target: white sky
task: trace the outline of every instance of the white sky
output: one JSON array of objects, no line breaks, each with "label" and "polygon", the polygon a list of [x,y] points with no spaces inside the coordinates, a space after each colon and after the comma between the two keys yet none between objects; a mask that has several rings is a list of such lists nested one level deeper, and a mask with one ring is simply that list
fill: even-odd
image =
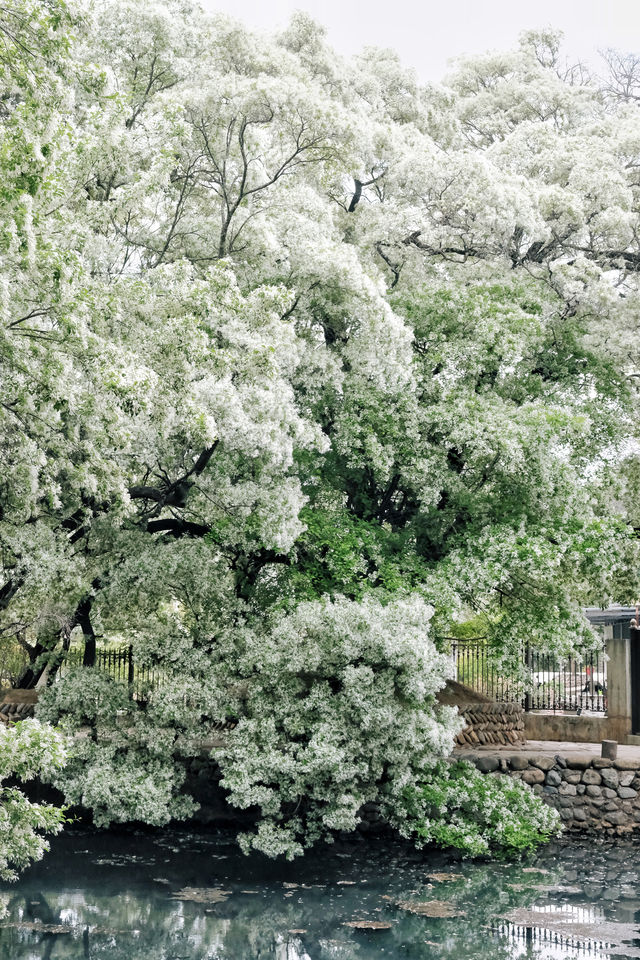
[{"label": "white sky", "polygon": [[614,47],[627,51],[640,52],[640,0],[484,0],[342,0],[200,0],[208,10],[225,12],[243,21],[252,29],[271,30],[285,25],[292,11],[299,9],[305,10],[326,27],[331,44],[342,54],[351,54],[368,45],[394,48],[407,66],[414,66],[421,80],[440,80],[445,72],[448,59],[463,53],[483,52],[489,49],[504,49],[513,46],[522,30],[551,25],[564,31],[567,54],[591,63],[597,62],[597,49]]}]

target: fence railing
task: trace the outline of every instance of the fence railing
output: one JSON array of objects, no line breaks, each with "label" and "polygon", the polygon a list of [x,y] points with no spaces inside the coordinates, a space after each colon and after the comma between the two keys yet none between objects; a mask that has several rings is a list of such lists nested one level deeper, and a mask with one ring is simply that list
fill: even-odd
[{"label": "fence railing", "polygon": [[582,650],[575,658],[562,661],[551,655],[540,652],[532,648],[523,647],[522,654],[524,680],[516,681],[504,675],[496,664],[487,645],[481,642],[458,640],[451,645],[457,680],[494,700],[521,703],[525,710],[561,711],[607,713],[607,661],[603,650]]},{"label": "fence railing", "polygon": [[[157,668],[137,663],[134,658],[132,646],[127,647],[100,649],[96,650],[95,668],[106,673],[117,681],[129,684],[135,699],[140,699],[150,691],[163,685],[167,681],[164,672]],[[70,668],[82,665],[83,655],[82,650],[73,650],[68,652],[58,669],[57,676],[64,677]]]},{"label": "fence railing", "polygon": [[[495,701],[521,703],[525,710],[561,711],[607,713],[607,661],[603,650],[583,650],[576,658],[564,661],[531,648],[523,647],[522,654],[525,680],[514,680],[499,669],[486,644],[476,641],[457,640],[452,643],[451,652],[455,667],[455,677],[460,682]],[[158,668],[136,663],[131,646],[97,650],[95,667],[121,682],[129,684],[136,699],[140,699],[167,682],[165,672]],[[82,664],[81,650],[71,650],[59,667],[58,676],[64,676],[70,667]]]}]

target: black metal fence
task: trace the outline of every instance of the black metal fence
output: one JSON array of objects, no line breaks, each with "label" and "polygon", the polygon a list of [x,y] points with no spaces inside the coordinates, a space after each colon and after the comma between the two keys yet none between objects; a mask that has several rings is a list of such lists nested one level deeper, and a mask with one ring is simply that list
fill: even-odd
[{"label": "black metal fence", "polygon": [[521,680],[515,680],[502,671],[485,642],[458,640],[451,645],[457,680],[494,700],[521,703],[525,710],[607,713],[607,663],[604,650],[580,650],[576,657],[565,660],[525,647],[522,651],[523,672]]},{"label": "black metal fence", "polygon": [[[135,699],[141,699],[147,696],[150,691],[163,685],[166,680],[164,672],[154,667],[137,663],[134,658],[132,646],[101,649],[96,650],[95,668],[107,674],[117,681],[129,684]],[[83,654],[81,650],[70,650],[58,670],[57,676],[62,677],[68,672],[69,668],[82,665]]]},{"label": "black metal fence", "polygon": [[[522,679],[514,679],[511,671],[502,670],[485,642],[457,640],[452,643],[451,651],[457,680],[493,700],[521,703],[526,711],[536,710],[557,712],[568,711],[579,713],[607,713],[607,661],[603,650],[583,650],[575,658],[562,661],[556,657],[525,647],[522,651]],[[167,682],[166,674],[159,668],[136,663],[131,645],[117,648],[97,649],[95,667],[121,682],[129,684],[136,699],[141,699]],[[70,667],[82,664],[82,650],[71,650],[58,670],[58,676],[64,676]]]}]

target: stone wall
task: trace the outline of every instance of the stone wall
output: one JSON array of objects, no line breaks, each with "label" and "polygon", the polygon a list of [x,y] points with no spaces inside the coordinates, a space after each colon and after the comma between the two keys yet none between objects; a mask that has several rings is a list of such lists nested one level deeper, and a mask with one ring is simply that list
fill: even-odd
[{"label": "stone wall", "polygon": [[37,691],[26,689],[13,689],[5,692],[0,701],[0,722],[7,724],[13,723],[34,716],[35,706],[37,699]]},{"label": "stone wall", "polygon": [[[524,781],[549,805],[557,809],[567,830],[584,834],[626,835],[640,830],[640,759],[623,758],[613,761],[580,753],[550,756],[521,752],[510,754],[502,750],[495,754],[488,752],[478,755],[459,752],[455,756],[473,761],[479,771],[488,775],[504,775]],[[187,788],[201,805],[194,817],[194,822],[246,828],[258,815],[258,810],[239,811],[228,806],[218,782],[219,772],[212,758],[202,756],[189,761]],[[359,827],[360,832],[375,833],[385,830],[378,806],[370,802],[362,811],[363,820]]]},{"label": "stone wall", "polygon": [[525,782],[550,805],[558,810],[566,828],[573,831],[624,834],[640,830],[640,759],[618,759],[613,761],[580,753],[550,756],[522,753],[507,756],[503,752],[499,755],[465,756],[473,761],[482,773],[498,775],[507,775]]},{"label": "stone wall", "polygon": [[572,715],[561,713],[528,712],[524,716],[526,738],[532,740],[593,743],[598,743],[605,739],[611,739],[625,744],[630,728],[630,723],[625,717]]}]

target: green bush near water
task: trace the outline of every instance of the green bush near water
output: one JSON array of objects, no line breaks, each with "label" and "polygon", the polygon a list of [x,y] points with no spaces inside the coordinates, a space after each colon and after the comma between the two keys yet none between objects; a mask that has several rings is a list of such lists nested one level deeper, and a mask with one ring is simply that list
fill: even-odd
[{"label": "green bush near water", "polygon": [[451,764],[443,762],[435,767],[429,781],[406,788],[403,794],[404,806],[401,818],[400,833],[413,839],[419,847],[431,844],[441,847],[459,849],[465,856],[505,858],[515,858],[534,852],[540,845],[561,833],[561,823],[558,812],[547,806],[526,784],[507,776],[481,774],[471,763],[458,761]]}]

